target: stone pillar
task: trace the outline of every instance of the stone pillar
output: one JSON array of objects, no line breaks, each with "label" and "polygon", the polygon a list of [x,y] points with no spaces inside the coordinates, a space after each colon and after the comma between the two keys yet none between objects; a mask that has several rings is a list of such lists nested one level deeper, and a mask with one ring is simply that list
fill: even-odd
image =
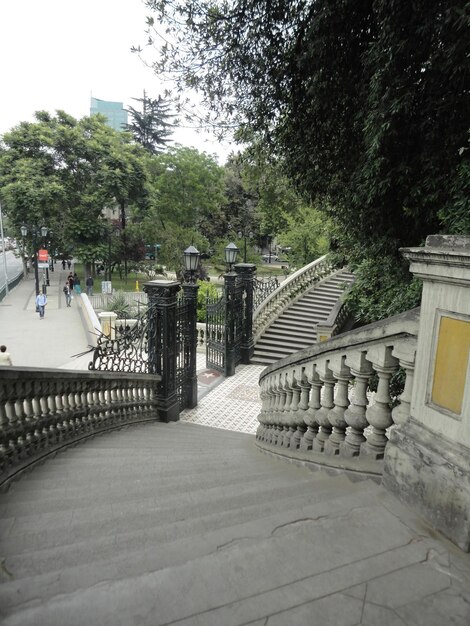
[{"label": "stone pillar", "polygon": [[253,298],[254,282],[256,271],[256,265],[249,263],[240,263],[235,265],[235,269],[239,281],[243,288],[244,295],[243,318],[243,330],[241,348],[241,362],[244,364],[249,364],[254,352],[253,325]]},{"label": "stone pillar", "polygon": [[197,331],[197,298],[199,286],[197,283],[184,283],[182,287],[184,295],[184,299],[187,305],[187,322],[184,360],[185,366],[185,382],[184,386],[185,396],[185,407],[190,409],[197,406],[197,396],[198,390],[197,386],[196,357],[198,340]]},{"label": "stone pillar", "polygon": [[469,364],[470,342],[470,237],[436,235],[428,237],[424,248],[403,249],[403,254],[410,262],[410,270],[423,281],[423,289],[413,388],[411,398],[410,419],[392,430],[391,438],[385,453],[383,484],[400,499],[419,511],[430,523],[464,550],[470,551],[470,383]]},{"label": "stone pillar", "polygon": [[143,284],[143,289],[148,295],[148,313],[149,317],[148,334],[148,359],[149,363],[148,372],[152,374],[158,374],[162,376],[162,380],[158,383],[155,401],[158,419],[165,422],[179,420],[179,403],[177,395],[176,370],[177,362],[176,311],[176,301],[180,286],[179,282],[173,281],[151,281]]}]

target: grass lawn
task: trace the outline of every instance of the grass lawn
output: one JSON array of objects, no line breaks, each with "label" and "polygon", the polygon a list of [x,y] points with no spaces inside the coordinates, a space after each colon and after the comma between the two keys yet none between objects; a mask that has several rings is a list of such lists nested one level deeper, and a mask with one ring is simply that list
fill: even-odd
[{"label": "grass lawn", "polygon": [[[116,270],[112,275],[112,288],[116,291],[124,291],[128,292],[137,290],[142,291],[142,284],[150,280],[144,273],[129,272],[127,279],[121,278]],[[286,276],[286,270],[279,265],[269,264],[261,264],[257,266],[257,277]],[[210,265],[205,263],[204,266],[208,272],[212,282],[219,282],[219,278],[225,273],[226,268],[222,266],[218,266]],[[86,278],[84,271],[84,265],[80,263],[75,263],[73,271],[77,273],[80,279],[82,291],[86,290],[85,282]],[[101,292],[101,281],[105,279],[104,276],[94,276],[94,293]],[[165,279],[165,276],[157,275],[156,279],[160,278]]]}]

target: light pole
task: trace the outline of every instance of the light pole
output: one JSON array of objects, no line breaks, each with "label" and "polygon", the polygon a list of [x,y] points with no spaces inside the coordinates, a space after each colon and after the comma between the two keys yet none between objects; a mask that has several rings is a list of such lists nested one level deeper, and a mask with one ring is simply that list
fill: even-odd
[{"label": "light pole", "polygon": [[199,265],[200,253],[195,247],[191,245],[183,252],[184,266],[184,282],[182,286],[184,298],[187,305],[187,341],[185,342],[184,355],[186,374],[185,394],[186,398],[185,406],[188,408],[194,408],[197,404],[197,384],[196,363],[197,341],[197,303],[198,287],[196,273]]},{"label": "light pole", "polygon": [[254,233],[250,230],[248,231],[244,230],[244,231],[240,230],[237,234],[239,239],[244,239],[244,263],[248,262],[247,261],[247,240],[248,238],[252,240],[254,236]]},{"label": "light pole", "polygon": [[235,373],[236,361],[235,346],[236,328],[235,330],[237,316],[241,315],[236,298],[236,291],[237,275],[233,270],[239,250],[235,244],[231,242],[224,248],[225,260],[228,267],[228,271],[224,276],[225,308],[225,364],[224,368],[226,377],[231,376]]},{"label": "light pole", "polygon": [[8,295],[9,290],[8,285],[8,277],[6,257],[5,242],[4,236],[3,225],[2,207],[0,201],[0,237],[2,244],[3,261],[5,277],[5,295]]},{"label": "light pole", "polygon": [[36,295],[40,294],[39,285],[38,262],[38,254],[37,237],[41,236],[44,238],[46,237],[48,232],[48,228],[44,226],[40,227],[41,228],[29,226],[23,224],[20,229],[23,238],[27,236],[29,232],[32,237],[34,254],[35,276],[35,281]]}]

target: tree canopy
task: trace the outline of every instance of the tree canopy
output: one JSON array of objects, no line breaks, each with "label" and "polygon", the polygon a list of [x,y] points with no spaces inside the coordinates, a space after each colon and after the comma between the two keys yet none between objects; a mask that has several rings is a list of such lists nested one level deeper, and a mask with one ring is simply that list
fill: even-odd
[{"label": "tree canopy", "polygon": [[[444,228],[451,232],[470,232],[468,136],[469,71],[468,50],[470,15],[467,0],[364,0],[146,0],[154,15],[148,19],[150,43],[159,43],[155,70],[172,74],[179,84],[201,91],[212,121],[237,122],[239,139],[267,146],[306,198],[314,202],[335,222],[337,239],[355,268],[367,260],[388,257],[401,267],[399,274],[406,283],[405,266],[399,264],[398,247],[421,244],[426,235]],[[166,30],[163,46],[159,29]]]},{"label": "tree canopy", "polygon": [[143,98],[134,98],[141,106],[141,111],[131,106],[127,110],[130,115],[131,121],[126,125],[126,129],[131,133],[136,141],[152,154],[160,152],[166,147],[173,133],[174,122],[169,121],[172,117],[170,110],[170,104],[160,96],[156,99],[149,98],[144,91]]},{"label": "tree canopy", "polygon": [[105,210],[119,207],[121,223],[125,220],[125,210],[132,205],[145,206],[147,199],[146,181],[142,148],[132,143],[129,135],[115,131],[107,125],[101,116],[85,117],[78,121],[61,110],[54,115],[44,112],[37,112],[37,122],[22,122],[4,135],[0,159],[0,185],[6,215],[18,236],[22,223],[34,226],[46,225],[53,234],[53,244],[60,254],[70,254],[72,250],[85,261],[105,257],[107,225],[104,215]]}]

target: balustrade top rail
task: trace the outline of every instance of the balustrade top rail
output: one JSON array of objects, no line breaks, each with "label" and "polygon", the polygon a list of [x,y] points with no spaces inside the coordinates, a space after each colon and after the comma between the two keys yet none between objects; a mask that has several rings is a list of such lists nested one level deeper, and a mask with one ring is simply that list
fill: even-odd
[{"label": "balustrade top rail", "polygon": [[266,367],[260,375],[260,381],[266,376],[284,368],[289,368],[295,365],[299,366],[309,362],[314,358],[343,350],[359,350],[362,345],[388,340],[393,336],[416,336],[419,322],[420,309],[419,307],[397,315],[333,337],[327,341],[315,344],[281,359]]}]

